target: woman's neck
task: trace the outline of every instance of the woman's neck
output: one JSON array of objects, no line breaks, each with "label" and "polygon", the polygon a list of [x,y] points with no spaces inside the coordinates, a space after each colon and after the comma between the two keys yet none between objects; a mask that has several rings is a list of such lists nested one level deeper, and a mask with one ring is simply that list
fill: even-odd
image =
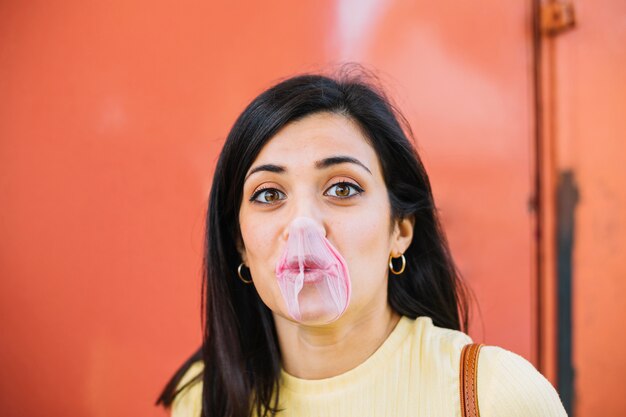
[{"label": "woman's neck", "polygon": [[339,375],[354,368],[362,363],[374,353],[383,343],[398,323],[400,316],[386,304],[363,312],[356,317],[345,316],[330,325],[317,327],[311,327],[298,324],[276,315],[275,320],[282,357],[284,370],[289,374],[302,379],[322,379]]}]

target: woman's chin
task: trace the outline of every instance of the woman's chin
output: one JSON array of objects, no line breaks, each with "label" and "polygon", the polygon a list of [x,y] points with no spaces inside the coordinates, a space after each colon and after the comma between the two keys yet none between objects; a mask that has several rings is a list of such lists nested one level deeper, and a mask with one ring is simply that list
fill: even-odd
[{"label": "woman's chin", "polygon": [[331,275],[323,271],[308,271],[300,281],[294,280],[287,274],[280,275],[278,281],[281,293],[291,320],[303,325],[318,326],[332,323],[342,316],[349,303],[349,285],[335,275]]},{"label": "woman's chin", "polygon": [[311,326],[320,326],[333,323],[341,317],[343,312],[340,311],[336,308],[331,308],[325,303],[314,300],[301,300],[298,312],[290,312],[290,315],[293,320],[300,324]]}]

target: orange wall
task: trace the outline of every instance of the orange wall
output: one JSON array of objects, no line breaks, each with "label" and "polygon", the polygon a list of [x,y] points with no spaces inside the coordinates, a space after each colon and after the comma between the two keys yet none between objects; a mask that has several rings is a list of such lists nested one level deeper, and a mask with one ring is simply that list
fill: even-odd
[{"label": "orange wall", "polygon": [[[478,339],[513,350],[536,362],[535,214],[527,207],[534,191],[531,3],[482,0],[480,4],[463,2],[331,0],[311,2],[239,2],[239,7],[207,2],[122,1],[96,2],[69,0],[57,5],[44,1],[0,2],[0,202],[0,321],[3,341],[0,345],[0,413],[4,416],[156,416],[166,414],[152,405],[168,376],[200,342],[199,290],[204,210],[216,157],[231,123],[250,99],[279,78],[299,72],[328,68],[339,61],[357,60],[375,68],[411,122],[432,182],[453,251],[482,308],[470,331]],[[596,259],[584,264],[593,269]]]},{"label": "orange wall", "polygon": [[546,114],[553,124],[548,138],[554,145],[554,172],[573,171],[579,196],[575,210],[572,289],[573,297],[573,363],[575,374],[575,416],[623,416],[626,412],[623,376],[626,372],[624,322],[626,318],[626,280],[626,173],[626,34],[624,23],[626,16],[626,3],[618,0],[604,0],[600,2],[576,2],[577,25],[575,29],[545,41],[547,107]]}]

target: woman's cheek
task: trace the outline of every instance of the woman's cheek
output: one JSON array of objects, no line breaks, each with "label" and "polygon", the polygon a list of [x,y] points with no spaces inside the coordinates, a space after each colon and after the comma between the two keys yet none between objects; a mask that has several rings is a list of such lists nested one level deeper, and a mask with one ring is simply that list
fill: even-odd
[{"label": "woman's cheek", "polygon": [[248,230],[248,240],[244,235],[244,239],[249,255],[249,261],[253,278],[256,289],[264,303],[272,310],[276,312],[286,311],[283,305],[278,284],[275,275],[275,267],[280,255],[280,243],[279,245],[280,234],[277,226],[272,223],[271,219],[263,218],[257,218]]},{"label": "woman's cheek", "polygon": [[251,271],[253,274],[254,285],[257,292],[265,305],[273,311],[277,312],[281,310],[280,296],[279,289],[274,276],[264,269]]},{"label": "woman's cheek", "polygon": [[241,229],[245,228],[245,232],[242,232],[244,242],[248,251],[254,253],[254,263],[267,258],[268,251],[276,245],[273,241],[276,228],[272,226],[272,222],[267,219],[261,218],[255,218],[256,216],[249,216],[249,218],[245,225]]},{"label": "woman's cheek", "polygon": [[379,221],[384,216],[367,216],[359,227],[355,227],[355,232],[349,242],[350,252],[349,256],[353,259],[351,263],[356,272],[360,275],[359,280],[366,281],[379,280],[385,278],[384,268],[388,254],[389,238],[389,227],[387,223]]}]

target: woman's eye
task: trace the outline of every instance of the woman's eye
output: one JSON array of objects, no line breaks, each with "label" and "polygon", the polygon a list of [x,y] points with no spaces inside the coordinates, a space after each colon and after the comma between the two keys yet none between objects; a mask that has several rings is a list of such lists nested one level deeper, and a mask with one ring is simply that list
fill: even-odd
[{"label": "woman's eye", "polygon": [[273,188],[269,188],[265,189],[259,190],[251,197],[250,201],[256,202],[264,204],[269,204],[274,203],[285,198],[284,194],[278,190]]},{"label": "woman's eye", "polygon": [[336,184],[335,184],[328,189],[325,193],[326,194],[330,193],[331,196],[341,198],[349,198],[361,193],[363,189],[354,184],[346,182],[341,182]]},{"label": "woman's eye", "polygon": [[[344,182],[340,182],[333,185],[324,192],[324,195],[328,195],[337,198],[346,199],[362,193],[364,190],[355,184]],[[273,204],[285,199],[286,195],[282,192],[274,188],[265,188],[255,192],[250,199],[251,202],[263,204]]]}]

